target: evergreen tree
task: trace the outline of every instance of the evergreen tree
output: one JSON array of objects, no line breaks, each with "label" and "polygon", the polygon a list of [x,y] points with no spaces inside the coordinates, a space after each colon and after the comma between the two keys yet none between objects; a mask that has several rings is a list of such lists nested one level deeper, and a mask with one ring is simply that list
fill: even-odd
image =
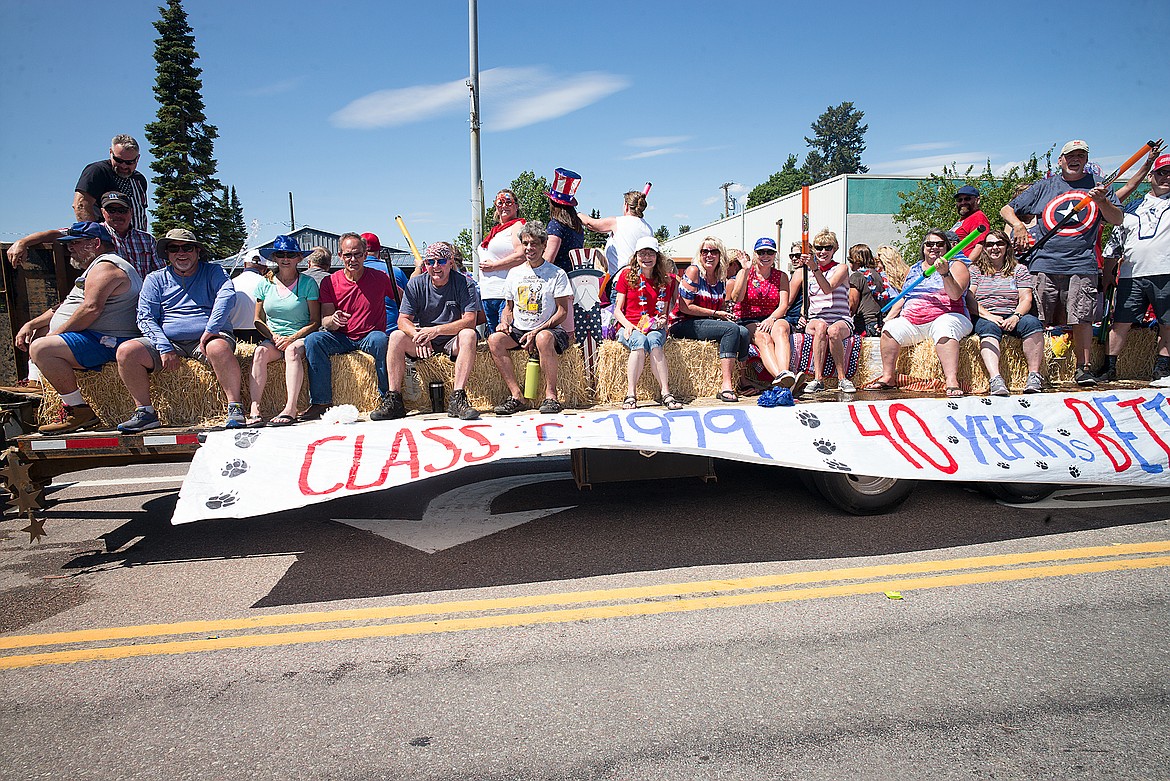
[{"label": "evergreen tree", "polygon": [[[589,248],[604,248],[607,240],[607,234],[597,232],[585,227],[584,236],[584,247]],[[600,219],[601,215],[599,210],[595,208],[590,213],[590,217],[594,219]]]},{"label": "evergreen tree", "polygon": [[227,247],[231,247],[233,252],[238,252],[248,237],[248,233],[241,204],[234,186],[230,187],[230,196],[228,204],[226,231],[221,242]]},{"label": "evergreen tree", "polygon": [[748,195],[747,208],[752,208],[800,189],[807,180],[808,175],[803,167],[798,167],[796,155],[790,154],[782,169],[770,176],[768,180],[752,189]]},{"label": "evergreen tree", "polygon": [[159,105],[156,121],[146,125],[145,132],[154,160],[150,165],[156,175],[152,180],[155,186],[152,232],[159,237],[172,228],[181,227],[193,230],[198,238],[207,244],[217,258],[238,252],[243,236],[229,249],[220,231],[225,209],[217,195],[223,188],[216,176],[217,164],[213,155],[213,144],[218,135],[217,128],[206,121],[202,96],[201,68],[196,66],[195,38],[180,0],[168,0],[167,6],[159,8],[161,18],[153,23],[160,36],[155,41],[156,81],[154,93]]},{"label": "evergreen tree", "polygon": [[844,101],[840,105],[828,107],[811,126],[814,137],[805,137],[806,144],[812,149],[806,156],[804,168],[811,184],[842,174],[865,173],[869,169],[861,164],[861,156],[865,149],[864,135],[869,126],[860,124],[865,113],[854,108],[852,101]]},{"label": "evergreen tree", "polygon": [[654,232],[654,236],[660,243],[664,243],[668,241],[670,237],[670,232],[667,226],[661,225],[658,230]]}]

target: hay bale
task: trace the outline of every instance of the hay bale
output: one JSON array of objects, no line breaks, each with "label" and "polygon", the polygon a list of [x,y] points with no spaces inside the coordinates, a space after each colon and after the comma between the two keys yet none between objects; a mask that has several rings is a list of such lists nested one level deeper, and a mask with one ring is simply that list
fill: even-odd
[{"label": "hay bale", "polygon": [[[510,396],[510,391],[496,368],[485,342],[480,342],[477,348],[476,359],[466,387],[469,400],[477,409],[489,409]],[[594,405],[594,397],[587,385],[584,370],[583,354],[579,345],[573,343],[561,356],[557,385],[558,397],[567,408],[585,408]],[[443,354],[430,358],[413,362],[420,395],[418,407],[413,407],[408,399],[408,407],[430,412],[429,394],[426,389],[430,382],[439,381],[445,384],[445,395],[448,400],[453,389],[454,373],[454,362]],[[523,350],[515,350],[510,353],[514,375],[523,387],[528,353]]]},{"label": "hay bale", "polygon": [[[722,383],[717,344],[713,342],[668,338],[664,348],[669,370],[669,385],[673,394],[685,401],[714,396],[719,392]],[[597,374],[597,403],[619,404],[626,396],[629,350],[615,340],[605,340],[600,347]],[[637,398],[642,401],[657,400],[659,392],[658,383],[650,371],[648,359],[636,389]],[[740,369],[737,362],[735,370],[737,382]]]}]

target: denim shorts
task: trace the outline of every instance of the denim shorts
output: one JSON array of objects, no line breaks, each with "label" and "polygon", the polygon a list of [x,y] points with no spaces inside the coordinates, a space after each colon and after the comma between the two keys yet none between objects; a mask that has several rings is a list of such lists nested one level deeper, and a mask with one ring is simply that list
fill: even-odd
[{"label": "denim shorts", "polygon": [[648,353],[654,349],[663,347],[666,339],[666,334],[664,330],[651,330],[647,334],[637,330],[633,330],[628,339],[624,336],[625,328],[618,330],[617,341],[632,351],[641,350]]},{"label": "denim shorts", "polygon": [[1005,332],[1001,327],[990,320],[980,317],[973,322],[973,332],[981,338],[992,338],[997,340],[1001,339],[1004,333],[1023,339],[1033,334],[1041,332],[1045,329],[1039,319],[1029,313],[1021,317],[1014,328]]}]

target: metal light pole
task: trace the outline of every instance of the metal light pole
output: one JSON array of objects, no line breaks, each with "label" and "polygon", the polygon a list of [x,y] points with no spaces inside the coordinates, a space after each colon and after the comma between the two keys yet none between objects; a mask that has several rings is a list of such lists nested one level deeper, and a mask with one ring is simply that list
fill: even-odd
[{"label": "metal light pole", "polygon": [[477,251],[483,236],[483,223],[484,201],[480,152],[480,120],[478,46],[477,0],[469,0],[469,59],[470,75],[467,83],[470,89],[470,131],[472,202],[472,269],[475,276],[479,276],[479,260]]}]

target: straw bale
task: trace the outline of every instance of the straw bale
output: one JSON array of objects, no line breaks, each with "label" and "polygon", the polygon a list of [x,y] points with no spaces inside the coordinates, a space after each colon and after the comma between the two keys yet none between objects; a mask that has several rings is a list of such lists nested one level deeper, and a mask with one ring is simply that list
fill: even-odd
[{"label": "straw bale", "polygon": [[[681,400],[689,402],[699,398],[716,396],[722,386],[717,344],[713,342],[669,338],[666,342],[664,350],[668,365],[670,390]],[[597,397],[598,403],[619,403],[626,397],[629,350],[615,340],[605,340],[600,347],[597,372],[598,380]],[[637,398],[642,401],[658,400],[659,390],[657,382],[650,370],[648,359],[636,388]],[[737,382],[739,369],[738,362],[735,367]]]},{"label": "straw bale", "polygon": [[[485,343],[481,342],[477,349],[476,360],[466,387],[469,400],[478,409],[488,409],[502,402],[510,396],[510,391],[497,370]],[[558,374],[557,390],[560,401],[568,408],[586,408],[594,405],[594,398],[585,378],[583,355],[579,345],[573,344],[562,354]],[[416,362],[416,366],[424,386],[431,380],[443,380],[448,399],[453,387],[454,363],[444,356]],[[524,350],[515,350],[510,353],[515,377],[523,388],[528,353]],[[435,373],[435,365],[442,368],[441,373]]]}]

